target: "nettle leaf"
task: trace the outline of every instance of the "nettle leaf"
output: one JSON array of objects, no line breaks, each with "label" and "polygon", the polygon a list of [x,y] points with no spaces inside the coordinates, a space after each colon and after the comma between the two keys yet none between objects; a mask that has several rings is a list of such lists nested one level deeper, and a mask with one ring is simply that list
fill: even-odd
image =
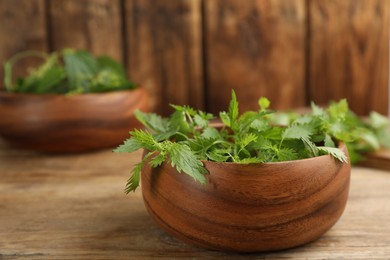
[{"label": "nettle leaf", "polygon": [[194,131],[194,126],[190,124],[187,120],[186,113],[178,110],[172,114],[170,118],[169,123],[171,126],[175,126],[178,132],[180,132],[186,135]]},{"label": "nettle leaf", "polygon": [[64,62],[65,70],[67,74],[70,85],[74,87],[80,87],[84,88],[86,86],[86,82],[92,78],[98,71],[98,64],[96,60],[91,54],[85,51],[76,51],[71,49],[67,49],[63,51],[64,58],[63,56]]},{"label": "nettle leaf", "polygon": [[257,136],[253,133],[250,133],[246,134],[242,137],[237,140],[238,144],[242,147],[245,147],[252,142],[255,142],[257,140]]},{"label": "nettle leaf", "polygon": [[175,167],[178,172],[183,172],[187,174],[197,181],[206,185],[207,181],[204,175],[207,174],[207,170],[204,167],[202,162],[197,159],[196,155],[192,152],[188,146],[177,143],[173,143],[168,149],[169,157],[172,167]]},{"label": "nettle leaf", "polygon": [[220,118],[224,125],[228,127],[231,127],[231,121],[229,115],[225,112],[220,112]]},{"label": "nettle leaf", "polygon": [[305,138],[308,139],[313,133],[313,129],[311,125],[305,124],[303,125],[293,125],[286,128],[282,135],[283,139],[301,139]]},{"label": "nettle leaf", "polygon": [[229,112],[225,112],[225,111],[219,113],[220,118],[224,125],[231,128],[233,131],[237,130],[237,121],[239,113],[238,101],[237,100],[234,90],[232,90],[232,98],[229,104],[228,111]]},{"label": "nettle leaf", "polygon": [[291,113],[274,113],[271,115],[270,122],[271,124],[275,125],[286,126],[290,124],[294,119],[295,116]]},{"label": "nettle leaf", "polygon": [[257,135],[257,140],[255,145],[257,146],[259,150],[263,150],[272,149],[273,145],[272,141],[267,138],[266,138],[263,136],[259,135],[258,137]]},{"label": "nettle leaf", "polygon": [[123,66],[113,59],[107,56],[99,56],[101,57],[97,57],[97,63],[100,70],[108,69],[109,70],[113,72],[117,75],[123,78],[127,78],[126,72]]},{"label": "nettle leaf", "polygon": [[162,117],[154,113],[145,113],[139,110],[136,110],[135,113],[134,113],[138,121],[151,130],[158,133],[161,133],[169,131],[170,127],[170,125],[168,119]]},{"label": "nettle leaf", "polygon": [[317,146],[308,138],[301,138],[302,142],[303,140],[304,145],[306,148],[308,152],[308,153],[311,157],[315,157],[318,156],[319,151],[318,150]]},{"label": "nettle leaf", "polygon": [[143,159],[139,163],[135,164],[130,177],[127,181],[125,188],[125,193],[127,194],[131,192],[132,191],[134,192],[137,188],[139,186],[140,180],[140,175],[143,167],[148,160],[149,158],[154,152],[149,152],[149,153],[145,155]]},{"label": "nettle leaf", "polygon": [[165,160],[166,159],[165,155],[166,154],[160,153],[159,154],[152,158],[149,162],[149,163],[151,166],[151,167],[155,168],[161,165]]},{"label": "nettle leaf", "polygon": [[249,127],[250,129],[253,123],[254,128],[255,127],[260,126],[255,124],[259,123],[254,121],[261,121],[266,122],[267,126],[269,124],[268,119],[266,116],[272,113],[272,112],[264,110],[256,112],[252,111],[248,111],[244,113],[238,118],[235,131],[238,132],[244,132],[249,131]]},{"label": "nettle leaf", "polygon": [[268,109],[271,103],[272,102],[268,101],[270,100],[264,97],[261,97],[258,102],[259,106],[261,110],[265,110]]},{"label": "nettle leaf", "polygon": [[194,136],[194,138],[192,139],[187,140],[183,142],[185,144],[197,155],[198,159],[205,159],[206,155],[205,155],[208,149],[213,146],[214,140],[215,139],[211,139],[205,138],[201,136]]},{"label": "nettle leaf", "polygon": [[376,129],[388,128],[389,124],[389,119],[386,117],[374,111],[372,111],[369,116],[369,122],[370,126]]},{"label": "nettle leaf", "polygon": [[321,152],[326,153],[324,154],[329,154],[340,161],[340,162],[347,163],[348,163],[348,161],[347,157],[344,153],[344,152],[337,148],[332,147],[328,147],[320,146],[316,148]]},{"label": "nettle leaf", "polygon": [[197,115],[194,116],[194,121],[196,125],[197,126],[203,128],[207,127],[209,122],[208,120],[204,118],[197,114]]},{"label": "nettle leaf", "polygon": [[324,141],[324,145],[328,147],[336,147],[336,146],[331,136],[327,134],[328,135],[325,135]]},{"label": "nettle leaf", "polygon": [[219,162],[226,162],[229,158],[231,156],[227,155],[227,150],[213,149],[206,154],[208,159],[212,161]]},{"label": "nettle leaf", "polygon": [[146,162],[142,161],[141,162],[136,164],[131,173],[131,175],[127,182],[126,186],[125,187],[125,193],[127,194],[131,192],[132,191],[134,192],[137,188],[139,185],[140,180],[140,176],[142,168],[145,163]]},{"label": "nettle leaf", "polygon": [[312,114],[315,116],[323,116],[325,113],[324,109],[323,109],[315,104],[316,103],[312,102],[311,103]]},{"label": "nettle leaf", "polygon": [[290,148],[280,148],[282,149],[278,149],[277,154],[279,161],[289,161],[298,159],[298,153],[294,150]]},{"label": "nettle leaf", "polygon": [[229,107],[228,113],[231,120],[231,121],[235,121],[238,118],[239,110],[237,98],[234,90],[232,90],[232,98],[230,102]]},{"label": "nettle leaf", "polygon": [[381,146],[386,147],[384,148],[390,149],[390,134],[387,128],[385,128],[383,129],[377,130],[376,134]]},{"label": "nettle leaf", "polygon": [[154,138],[153,135],[146,131],[142,130],[135,129],[135,130],[130,132],[131,138],[131,139],[135,140],[133,142],[134,146],[129,148],[134,148],[135,144],[136,142],[144,148],[152,151],[156,150],[160,151],[159,147],[160,148],[158,144]]},{"label": "nettle leaf", "polygon": [[328,111],[332,119],[333,118],[335,120],[342,121],[345,119],[348,114],[349,110],[348,103],[346,99],[343,99],[336,103],[331,103],[329,107],[328,106]]},{"label": "nettle leaf", "polygon": [[295,120],[293,122],[294,125],[303,125],[308,124],[306,125],[313,124],[314,127],[314,122],[312,121],[316,119],[311,115],[303,115],[299,117]]},{"label": "nettle leaf", "polygon": [[169,105],[172,107],[177,111],[179,111],[185,113],[189,115],[194,116],[196,115],[196,111],[191,107],[187,106],[183,106],[171,104]]},{"label": "nettle leaf", "polygon": [[219,132],[216,128],[212,127],[208,127],[204,129],[201,135],[202,136],[205,138],[210,139],[220,139],[221,137],[220,133]]},{"label": "nettle leaf", "polygon": [[285,130],[285,128],[283,127],[277,127],[275,126],[267,130],[262,133],[263,137],[270,140],[280,140],[282,139],[282,135]]},{"label": "nettle leaf", "polygon": [[134,138],[130,138],[126,140],[125,139],[124,143],[112,151],[117,152],[125,152],[130,153],[140,149],[143,148],[143,145],[135,139]]},{"label": "nettle leaf", "polygon": [[358,140],[362,140],[363,141],[370,146],[369,150],[378,150],[380,147],[381,146],[377,136],[372,132],[366,129],[360,128],[356,129],[355,128],[354,134]]},{"label": "nettle leaf", "polygon": [[255,119],[255,121],[254,119],[250,125],[250,127],[260,132],[264,131],[268,129],[269,129],[269,123],[267,121],[259,119]]}]

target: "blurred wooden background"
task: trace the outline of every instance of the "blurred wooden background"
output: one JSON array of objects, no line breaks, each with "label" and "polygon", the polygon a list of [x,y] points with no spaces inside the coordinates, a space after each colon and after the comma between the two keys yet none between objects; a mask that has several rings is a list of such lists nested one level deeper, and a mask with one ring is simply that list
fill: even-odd
[{"label": "blurred wooden background", "polygon": [[352,108],[359,114],[365,114],[374,109],[387,115],[389,99],[389,46],[390,0],[248,0],[244,1],[224,0],[11,0],[0,0],[0,59],[1,63],[17,52],[30,49],[51,51],[67,47],[83,48],[98,54],[107,54],[125,64],[132,80],[147,87],[153,98],[153,105],[156,111],[166,114],[169,110],[168,103],[185,104],[215,112],[226,107],[230,96],[230,89],[235,88],[243,110],[257,108],[257,98],[264,95],[271,99],[273,108],[282,109],[304,106],[311,100],[324,104],[331,99],[347,98]]}]

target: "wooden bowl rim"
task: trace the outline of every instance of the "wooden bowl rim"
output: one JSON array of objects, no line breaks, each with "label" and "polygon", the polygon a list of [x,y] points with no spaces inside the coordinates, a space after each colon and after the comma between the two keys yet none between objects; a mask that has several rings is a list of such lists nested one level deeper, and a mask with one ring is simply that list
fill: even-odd
[{"label": "wooden bowl rim", "polygon": [[136,92],[145,91],[145,88],[142,86],[138,86],[134,89],[118,90],[103,92],[88,93],[74,94],[64,94],[46,93],[38,94],[28,93],[8,92],[3,89],[0,89],[0,97],[7,97],[16,99],[20,98],[31,99],[42,99],[59,98],[76,99],[80,99],[94,97],[99,97],[112,95],[116,95],[127,94]]}]

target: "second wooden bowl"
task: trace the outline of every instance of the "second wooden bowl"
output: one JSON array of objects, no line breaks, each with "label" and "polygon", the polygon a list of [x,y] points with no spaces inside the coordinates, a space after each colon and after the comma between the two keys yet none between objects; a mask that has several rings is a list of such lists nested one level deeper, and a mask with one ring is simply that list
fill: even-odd
[{"label": "second wooden bowl", "polygon": [[127,138],[131,129],[141,127],[133,115],[136,109],[148,111],[148,97],[146,92],[142,87],[134,90],[75,95],[68,96],[64,95],[40,95],[24,94],[0,92],[0,136],[13,145],[24,148],[47,152],[58,152],[62,153],[87,151],[96,149],[114,147]]},{"label": "second wooden bowl", "polygon": [[[144,202],[149,213],[156,222],[170,234],[186,242],[202,247],[227,251],[246,252],[271,251],[290,248],[305,244],[318,238],[334,225],[342,214],[348,197],[350,177],[350,164],[341,163],[328,155],[318,157],[294,161],[258,164],[247,164],[204,162],[209,173],[208,178],[209,184],[204,186],[195,182],[187,174],[179,173],[167,163],[155,169],[145,166],[142,173],[142,187]],[[339,148],[347,154],[346,146],[342,144]]]}]

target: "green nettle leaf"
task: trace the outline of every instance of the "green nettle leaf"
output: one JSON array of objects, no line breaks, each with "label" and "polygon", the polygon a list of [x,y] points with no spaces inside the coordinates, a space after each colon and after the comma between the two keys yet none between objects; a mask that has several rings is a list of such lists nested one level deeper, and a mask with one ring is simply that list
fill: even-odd
[{"label": "green nettle leaf", "polygon": [[282,148],[277,151],[277,154],[279,161],[287,161],[294,160],[298,159],[298,153],[294,150],[290,148]]},{"label": "green nettle leaf", "polygon": [[153,135],[143,130],[141,130],[135,129],[135,130],[130,132],[131,135],[134,143],[136,142],[142,145],[143,148],[153,151],[154,150],[160,151],[160,147],[153,137]]},{"label": "green nettle leaf", "polygon": [[171,126],[175,126],[178,132],[180,132],[186,135],[195,131],[194,125],[190,122],[187,119],[185,112],[179,111],[177,110],[171,115],[170,120],[170,124]]},{"label": "green nettle leaf", "polygon": [[195,154],[190,150],[188,146],[177,143],[172,143],[171,147],[168,149],[169,157],[172,166],[176,168],[178,172],[184,172],[189,175],[195,180],[203,184],[207,183],[205,176],[204,175],[208,173],[203,166],[202,162],[198,160]]},{"label": "green nettle leaf", "polygon": [[97,57],[97,62],[98,66],[101,70],[106,69],[111,71],[122,78],[126,78],[127,77],[126,72],[123,66],[111,58],[107,56],[99,56],[101,57]]},{"label": "green nettle leaf", "polygon": [[139,186],[140,178],[140,174],[143,166],[145,162],[143,161],[139,162],[141,163],[136,164],[132,171],[131,175],[127,182],[125,189],[125,193],[127,194],[131,192],[132,191],[134,192],[137,188]]},{"label": "green nettle leaf", "polygon": [[373,127],[371,128],[377,129],[388,128],[389,126],[389,119],[386,117],[374,111],[372,111],[369,116],[370,124]]},{"label": "green nettle leaf", "polygon": [[344,120],[346,116],[347,116],[349,111],[348,104],[346,100],[347,99],[343,99],[336,103],[333,103],[329,106],[328,110],[331,118],[335,119],[336,120]]},{"label": "green nettle leaf", "polygon": [[270,123],[274,125],[286,126],[290,124],[291,122],[295,120],[295,118],[293,118],[292,113],[273,113],[270,120],[271,120]]},{"label": "green nettle leaf", "polygon": [[199,115],[195,115],[194,117],[194,121],[196,125],[197,126],[202,128],[207,127],[209,122],[208,121],[208,120],[204,118]]},{"label": "green nettle leaf", "polygon": [[145,113],[139,110],[136,110],[135,113],[134,113],[138,121],[154,132],[159,133],[167,132],[169,130],[170,126],[169,120],[164,118],[164,119],[160,116],[153,113]]},{"label": "green nettle leaf", "polygon": [[212,150],[206,154],[208,159],[212,161],[219,162],[225,162],[229,159],[229,155],[227,155],[226,151],[217,149],[214,149]]},{"label": "green nettle leaf", "polygon": [[231,120],[229,116],[226,112],[220,112],[220,118],[224,125],[228,127],[231,127]]},{"label": "green nettle leaf", "polygon": [[232,98],[229,105],[228,114],[230,121],[230,127],[234,130],[235,130],[236,122],[237,119],[239,114],[239,110],[238,103],[235,92],[236,91],[232,90]]},{"label": "green nettle leaf", "polygon": [[151,159],[149,163],[150,163],[151,167],[155,168],[161,165],[166,159],[165,155],[161,153],[159,153],[159,154]]},{"label": "green nettle leaf", "polygon": [[257,136],[253,133],[249,133],[247,134],[246,134],[242,137],[237,140],[237,141],[241,147],[245,147],[251,143],[251,142],[255,142],[257,140]]},{"label": "green nettle leaf", "polygon": [[268,129],[261,134],[267,139],[272,140],[282,140],[282,135],[285,130],[285,128],[283,127],[277,127],[275,126],[269,129]]},{"label": "green nettle leaf", "polygon": [[269,129],[269,125],[267,121],[258,119],[254,119],[250,125],[250,127],[260,132],[264,131],[268,129]]},{"label": "green nettle leaf", "polygon": [[125,139],[124,143],[112,151],[117,152],[125,152],[130,153],[140,149],[143,148],[143,145],[135,139],[134,138],[130,138],[126,140]]},{"label": "green nettle leaf", "polygon": [[217,139],[221,138],[221,136],[219,132],[216,128],[212,127],[209,127],[205,128],[201,135],[202,136],[205,138],[210,139]]},{"label": "green nettle leaf", "polygon": [[316,148],[321,152],[324,152],[325,154],[329,154],[333,156],[333,157],[337,159],[341,162],[346,163],[348,163],[348,160],[345,154],[341,150],[337,148],[329,147],[320,146]]},{"label": "green nettle leaf", "polygon": [[258,102],[259,106],[261,110],[265,110],[269,108],[271,102],[266,98],[265,97],[261,97]]},{"label": "green nettle leaf", "polygon": [[93,58],[91,54],[83,51],[78,52],[70,49],[67,49],[63,51],[64,53],[64,59],[65,69],[69,79],[69,84],[73,86],[83,88],[81,89],[87,88],[87,82],[97,73],[98,69],[98,65],[97,61]]},{"label": "green nettle leaf", "polygon": [[282,136],[284,140],[285,139],[301,139],[305,138],[307,139],[313,134],[313,130],[311,126],[306,124],[307,125],[294,125],[290,126],[284,131]]},{"label": "green nettle leaf", "polygon": [[310,156],[313,157],[318,156],[319,153],[318,148],[309,138],[304,138],[304,137],[300,139],[303,141],[304,145],[306,148]]},{"label": "green nettle leaf", "polygon": [[323,116],[325,113],[324,109],[323,109],[318,106],[313,102],[311,102],[312,115],[317,116]]},{"label": "green nettle leaf", "polygon": [[326,134],[328,135],[325,135],[324,144],[325,146],[330,147],[336,147],[336,146],[330,135]]},{"label": "green nettle leaf", "polygon": [[380,147],[380,143],[377,137],[374,133],[370,131],[366,131],[365,129],[359,129],[361,130],[356,129],[355,131],[356,131],[355,133],[358,138],[366,143],[370,148],[370,150],[378,150]]},{"label": "green nettle leaf", "polygon": [[314,118],[310,115],[303,115],[293,121],[294,125],[311,125],[314,129],[316,126],[314,125],[318,122],[316,122],[316,118]]},{"label": "green nettle leaf", "polygon": [[187,114],[192,116],[196,115],[196,111],[192,108],[188,106],[183,106],[171,104],[170,106],[174,108],[177,111],[183,112]]},{"label": "green nettle leaf", "polygon": [[131,173],[131,175],[126,184],[125,191],[126,194],[130,193],[132,191],[134,192],[139,185],[140,181],[140,175],[143,167],[153,153],[154,152],[149,152],[140,162],[136,164]]}]

